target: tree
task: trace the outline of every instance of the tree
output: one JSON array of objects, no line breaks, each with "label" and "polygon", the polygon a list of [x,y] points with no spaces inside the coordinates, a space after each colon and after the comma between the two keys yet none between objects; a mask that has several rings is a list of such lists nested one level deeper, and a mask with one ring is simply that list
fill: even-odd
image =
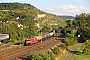
[{"label": "tree", "polygon": [[73,21],[69,20],[67,22],[66,20],[68,27],[72,27],[72,22]]},{"label": "tree", "polygon": [[88,39],[90,39],[89,36],[90,38],[90,12],[89,14],[83,13],[79,15],[78,16],[77,14],[75,19],[77,24],[78,22],[78,27],[77,25],[78,29],[76,35],[80,35],[80,37],[78,41],[80,42],[84,42]]}]

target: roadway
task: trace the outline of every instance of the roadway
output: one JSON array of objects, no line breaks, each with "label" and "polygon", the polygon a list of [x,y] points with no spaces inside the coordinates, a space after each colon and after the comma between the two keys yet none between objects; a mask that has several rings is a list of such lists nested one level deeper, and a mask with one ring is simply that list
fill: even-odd
[{"label": "roadway", "polygon": [[80,46],[81,43],[79,43],[75,45],[69,52],[66,56],[64,60],[70,60],[70,59],[72,56],[75,50],[78,46]]},{"label": "roadway", "polygon": [[13,44],[7,44],[9,45],[0,46],[0,50],[11,46]]},{"label": "roadway", "polygon": [[12,45],[17,45],[22,44],[21,40],[20,42],[17,42],[9,44],[2,46],[0,46],[0,50],[3,49],[10,47]]}]

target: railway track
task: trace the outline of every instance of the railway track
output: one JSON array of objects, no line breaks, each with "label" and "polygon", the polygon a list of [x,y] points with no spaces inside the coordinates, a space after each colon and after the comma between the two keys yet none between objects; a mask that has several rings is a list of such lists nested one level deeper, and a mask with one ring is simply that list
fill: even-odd
[{"label": "railway track", "polygon": [[49,48],[50,47],[51,47],[59,42],[60,41],[56,40],[58,41],[54,40],[54,37],[52,37],[44,41],[43,42],[43,43],[38,42],[38,43],[28,46],[25,46],[11,49],[0,53],[0,60],[8,60],[15,57],[27,52],[29,52],[31,54],[35,51],[44,50]]},{"label": "railway track", "polygon": [[[54,48],[55,46],[60,44],[60,40],[57,41],[55,40],[49,43],[50,42],[46,43],[46,45],[41,45],[42,48],[37,49],[36,51],[39,51],[39,52],[43,50],[51,49]],[[28,52],[29,53],[23,56],[19,57],[20,59],[25,59],[25,60],[28,59],[29,60],[30,59],[30,52]],[[47,45],[48,45],[48,46]],[[34,51],[35,51],[35,50]]]}]

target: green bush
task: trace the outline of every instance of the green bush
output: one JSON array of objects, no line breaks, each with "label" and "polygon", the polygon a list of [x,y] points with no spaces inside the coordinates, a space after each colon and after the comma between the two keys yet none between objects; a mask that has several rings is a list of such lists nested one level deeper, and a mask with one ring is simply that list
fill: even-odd
[{"label": "green bush", "polygon": [[60,52],[60,51],[59,47],[54,47],[53,53],[55,54],[59,54]]},{"label": "green bush", "polygon": [[77,43],[78,39],[77,41],[77,37],[74,36],[76,32],[76,31],[73,30],[71,34],[68,34],[67,32],[66,37],[65,41],[64,41],[66,46],[75,45],[73,44]]},{"label": "green bush", "polygon": [[65,41],[64,41],[66,46],[70,46],[71,45],[70,41],[72,41],[68,38],[66,38]]},{"label": "green bush", "polygon": [[33,52],[35,53],[31,55],[31,60],[42,60],[42,57],[38,54],[41,54],[37,52]]},{"label": "green bush", "polygon": [[89,45],[85,47],[83,51],[83,54],[88,55],[90,55],[90,45]]},{"label": "green bush", "polygon": [[75,37],[71,38],[66,38],[65,41],[64,41],[66,46],[75,45],[73,44],[77,43],[77,38]]},{"label": "green bush", "polygon": [[68,47],[64,44],[61,44],[57,47],[59,47],[63,50],[67,48]]},{"label": "green bush", "polygon": [[90,55],[90,40],[87,40],[84,45],[83,54],[88,55]]},{"label": "green bush", "polygon": [[25,41],[22,41],[22,45],[25,46]]},{"label": "green bush", "polygon": [[44,51],[40,52],[34,52],[31,56],[31,60],[55,60],[55,59],[54,55],[52,51]]}]

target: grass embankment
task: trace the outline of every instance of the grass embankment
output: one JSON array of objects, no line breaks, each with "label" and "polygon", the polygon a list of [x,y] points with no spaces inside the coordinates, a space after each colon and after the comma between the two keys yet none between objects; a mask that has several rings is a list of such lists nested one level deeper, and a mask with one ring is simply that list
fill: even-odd
[{"label": "grass embankment", "polygon": [[81,44],[76,50],[73,55],[71,59],[72,60],[86,60],[86,58],[89,60],[90,59],[90,55],[88,55],[82,54],[82,49],[84,44]]},{"label": "grass embankment", "polygon": [[63,54],[62,54],[58,60],[64,60],[65,56],[67,55],[68,51],[67,51]]}]

